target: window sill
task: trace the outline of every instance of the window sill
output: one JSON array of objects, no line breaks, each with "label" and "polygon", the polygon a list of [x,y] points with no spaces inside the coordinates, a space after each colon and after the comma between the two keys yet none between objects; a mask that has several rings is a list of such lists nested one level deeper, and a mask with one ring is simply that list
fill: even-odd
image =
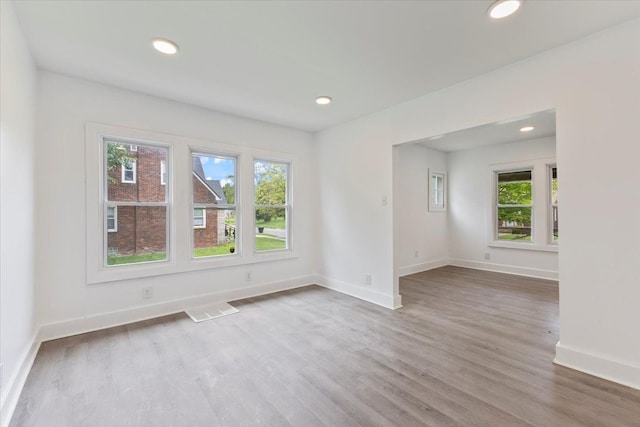
[{"label": "window sill", "polygon": [[88,274],[87,280],[89,284],[97,284],[118,281],[192,272],[210,269],[236,267],[247,265],[293,259],[298,258],[298,254],[290,250],[281,250],[268,253],[257,253],[252,256],[243,256],[239,254],[228,255],[216,257],[210,257],[192,258],[187,261],[176,262],[174,261],[158,261],[110,267],[103,267],[97,272],[92,274]]},{"label": "window sill", "polygon": [[489,247],[502,248],[524,250],[534,251],[549,252],[557,253],[559,248],[557,244],[552,245],[550,244],[543,245],[539,244],[523,242],[518,243],[505,241],[490,241],[488,244]]}]

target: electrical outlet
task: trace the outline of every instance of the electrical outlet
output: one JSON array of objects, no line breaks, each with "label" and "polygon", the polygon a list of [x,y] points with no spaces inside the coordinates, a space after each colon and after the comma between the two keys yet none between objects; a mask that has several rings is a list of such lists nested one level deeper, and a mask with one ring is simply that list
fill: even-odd
[{"label": "electrical outlet", "polygon": [[366,274],[364,277],[364,284],[368,286],[372,285],[371,284],[371,276],[370,274]]},{"label": "electrical outlet", "polygon": [[142,288],[142,298],[145,299],[151,299],[153,296],[153,289],[152,287]]},{"label": "electrical outlet", "polygon": [[418,258],[419,256],[419,252],[420,251],[416,250],[414,252],[414,258]]},{"label": "electrical outlet", "polygon": [[245,280],[248,281],[252,281],[252,273],[251,271],[247,271],[245,276]]},{"label": "electrical outlet", "polygon": [[491,254],[487,252],[488,253],[484,253],[484,259],[486,260],[490,260],[490,258]]},{"label": "electrical outlet", "polygon": [[382,206],[387,206],[388,204],[388,199],[386,195],[384,195],[383,197],[382,195],[381,202]]}]

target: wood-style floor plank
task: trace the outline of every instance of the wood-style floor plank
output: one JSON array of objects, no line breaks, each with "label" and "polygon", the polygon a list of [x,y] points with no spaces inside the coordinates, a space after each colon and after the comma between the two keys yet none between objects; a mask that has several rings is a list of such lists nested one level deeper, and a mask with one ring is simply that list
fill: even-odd
[{"label": "wood-style floor plank", "polygon": [[12,419],[11,426],[256,426],[640,426],[640,391],[552,364],[558,333],[558,286],[556,282],[446,266],[400,279],[404,308],[392,311],[315,286],[234,302],[240,313],[195,325],[184,313],[43,343]]}]

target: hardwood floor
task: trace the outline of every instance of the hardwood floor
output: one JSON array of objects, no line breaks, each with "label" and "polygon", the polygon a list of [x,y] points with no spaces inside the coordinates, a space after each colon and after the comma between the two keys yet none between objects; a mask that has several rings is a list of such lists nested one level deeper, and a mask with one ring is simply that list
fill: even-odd
[{"label": "hardwood floor", "polygon": [[554,346],[558,339],[558,290],[555,282],[449,267],[401,278],[404,308],[392,311],[316,286],[234,302],[241,313],[197,324],[182,314],[43,343],[14,415],[11,426],[240,426],[267,425],[318,426],[452,426],[640,426],[640,391],[612,383],[553,364]]}]

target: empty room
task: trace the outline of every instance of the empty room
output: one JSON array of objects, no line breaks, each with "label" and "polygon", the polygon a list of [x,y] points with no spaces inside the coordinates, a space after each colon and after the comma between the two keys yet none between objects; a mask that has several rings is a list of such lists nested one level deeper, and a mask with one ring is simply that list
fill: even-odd
[{"label": "empty room", "polygon": [[463,0],[459,1],[0,1],[0,76],[0,427],[65,426],[574,426],[640,426],[640,176],[637,171],[640,106],[640,1]]}]

